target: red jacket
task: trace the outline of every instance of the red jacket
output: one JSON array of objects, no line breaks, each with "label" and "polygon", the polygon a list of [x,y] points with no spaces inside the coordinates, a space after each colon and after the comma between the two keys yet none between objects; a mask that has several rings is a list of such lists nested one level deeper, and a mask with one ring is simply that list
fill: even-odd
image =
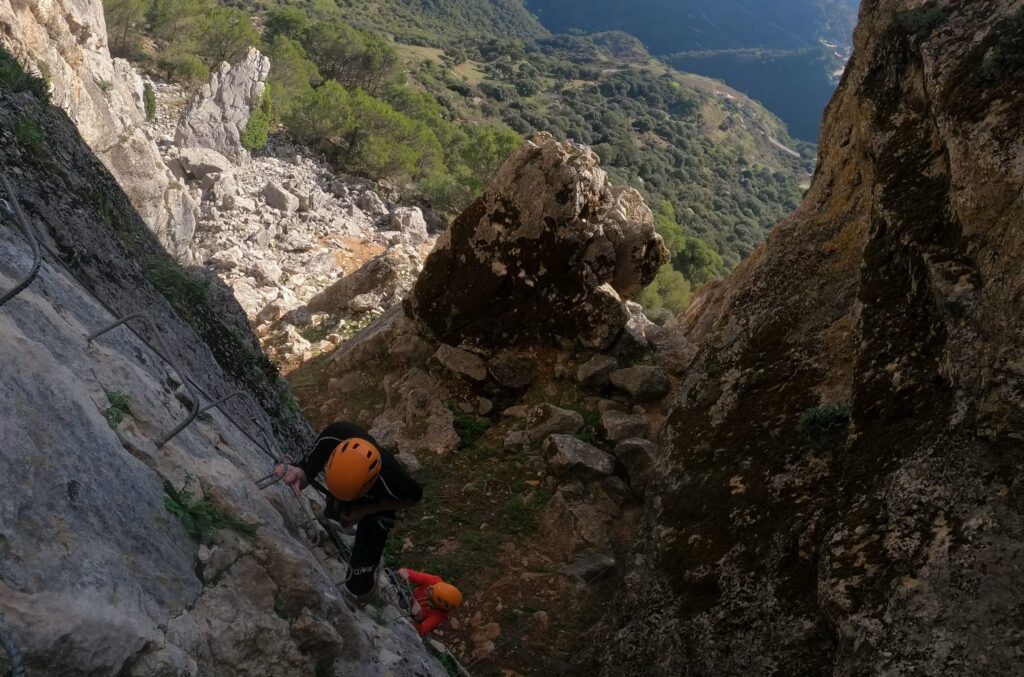
[{"label": "red jacket", "polygon": [[404,568],[410,582],[415,586],[413,590],[413,597],[422,610],[422,620],[413,624],[420,636],[425,636],[447,619],[449,612],[432,607],[429,600],[428,587],[444,580],[440,577]]}]

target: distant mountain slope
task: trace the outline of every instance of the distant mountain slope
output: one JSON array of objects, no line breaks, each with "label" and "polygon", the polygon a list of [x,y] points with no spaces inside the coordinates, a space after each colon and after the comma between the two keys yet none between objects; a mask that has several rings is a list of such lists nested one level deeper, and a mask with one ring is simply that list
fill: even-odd
[{"label": "distant mountain slope", "polygon": [[847,55],[858,6],[857,0],[782,0],[768,4],[759,0],[575,0],[528,0],[528,7],[538,15],[547,28],[555,32],[624,30],[640,38],[654,54],[664,57],[678,68],[718,78],[758,99],[782,117],[796,136],[816,141],[821,114],[835,84],[834,73]]},{"label": "distant mountain slope", "polygon": [[342,18],[369,31],[393,36],[412,86],[428,91],[442,106],[447,118],[471,123],[501,122],[527,138],[539,131],[593,146],[616,184],[638,187],[654,210],[673,255],[673,267],[683,278],[666,279],[662,289],[673,287],[675,311],[687,303],[691,290],[739,262],[762,241],[769,227],[795,209],[814,162],[815,148],[793,140],[779,119],[739,91],[706,78],[674,70],[652,57],[640,40],[620,31],[585,36],[551,35],[534,23],[541,36],[533,39],[512,39],[511,27],[529,31],[531,23],[523,20],[524,6],[519,0],[496,2],[465,0],[434,3],[421,0],[377,0],[341,6]]},{"label": "distant mountain slope", "polygon": [[339,0],[337,4],[355,23],[376,27],[384,26],[399,40],[420,44],[437,45],[440,38],[461,38],[487,36],[521,39],[532,39],[544,36],[548,33],[535,16],[528,11],[521,0],[489,0],[482,2],[471,0]]}]

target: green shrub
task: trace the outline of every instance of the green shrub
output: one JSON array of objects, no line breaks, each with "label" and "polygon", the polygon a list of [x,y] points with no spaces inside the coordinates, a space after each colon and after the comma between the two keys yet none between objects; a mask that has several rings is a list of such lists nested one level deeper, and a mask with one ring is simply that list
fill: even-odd
[{"label": "green shrub", "polygon": [[491,428],[491,423],[486,419],[467,414],[459,414],[454,417],[454,427],[460,439],[460,449],[470,449],[474,447],[479,440]]},{"label": "green shrub", "polygon": [[186,84],[195,85],[206,82],[210,76],[210,69],[197,54],[172,51],[159,61],[159,66],[168,79]]},{"label": "green shrub", "polygon": [[49,102],[49,84],[42,78],[36,77],[28,74],[14,58],[0,48],[0,88],[15,92],[30,92],[39,100],[44,103]]},{"label": "green shrub", "polygon": [[19,114],[15,120],[13,127],[14,136],[18,143],[29,150],[39,159],[49,159],[49,152],[46,134],[36,121],[23,114]]},{"label": "green shrub", "polygon": [[154,89],[151,83],[147,82],[144,85],[144,90],[143,95],[145,115],[148,122],[154,122],[157,110],[157,103]]},{"label": "green shrub", "polygon": [[130,412],[129,405],[129,397],[121,392],[115,391],[106,391],[106,396],[110,406],[105,412],[104,416],[108,424],[112,429],[116,429],[124,419],[125,414]]},{"label": "green shrub", "polygon": [[692,298],[692,292],[690,284],[683,274],[673,268],[671,264],[665,264],[658,272],[655,278],[640,294],[636,299],[644,308],[646,314],[653,322],[664,323],[687,308]]},{"label": "green shrub", "polygon": [[244,56],[249,47],[260,43],[260,34],[254,26],[249,12],[237,8],[227,7],[216,7],[207,13],[198,35],[198,53],[204,57],[207,64],[215,66],[223,62],[234,63]]},{"label": "green shrub", "polygon": [[941,7],[923,7],[913,10],[902,12],[898,17],[898,21],[903,28],[913,35],[919,38],[926,38],[945,18],[945,12]]},{"label": "green shrub", "polygon": [[106,80],[96,80],[97,85],[103,93],[108,93],[113,90],[114,85],[112,81]]},{"label": "green shrub", "polygon": [[181,489],[175,489],[171,483],[165,481],[164,488],[166,495],[164,503],[166,509],[179,517],[186,532],[201,543],[209,544],[216,532],[222,529],[230,529],[246,536],[254,535],[258,526],[228,516],[214,506],[208,498],[196,499],[188,488],[190,483],[187,479]]},{"label": "green shrub", "polygon": [[266,146],[268,139],[268,134],[273,116],[273,110],[270,85],[265,89],[258,105],[252,112],[246,127],[241,136],[241,143],[247,150],[260,150]]},{"label": "green shrub", "polygon": [[207,283],[191,276],[178,264],[170,258],[154,256],[146,261],[143,267],[144,276],[153,286],[175,309],[185,320],[194,326],[198,326],[197,320],[209,306],[209,289]]},{"label": "green shrub", "polygon": [[832,404],[810,408],[801,413],[798,422],[798,432],[802,443],[810,445],[818,445],[835,437],[846,430],[849,420],[849,408],[843,405],[836,405]]},{"label": "green shrub", "polygon": [[298,101],[307,97],[312,90],[312,86],[320,83],[321,78],[316,66],[308,57],[307,53],[300,43],[284,35],[276,35],[269,46],[268,53],[272,63],[269,78],[269,83],[274,93],[273,113],[281,120],[286,119]]}]

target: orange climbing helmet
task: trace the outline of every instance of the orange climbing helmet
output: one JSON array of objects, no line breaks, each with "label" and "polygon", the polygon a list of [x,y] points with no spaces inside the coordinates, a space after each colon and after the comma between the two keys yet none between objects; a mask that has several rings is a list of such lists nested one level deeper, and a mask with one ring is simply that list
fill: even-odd
[{"label": "orange climbing helmet", "polygon": [[448,583],[442,581],[433,585],[430,594],[430,600],[435,606],[444,610],[450,610],[461,605],[463,601],[462,593],[454,586]]},{"label": "orange climbing helmet", "polygon": [[327,488],[334,497],[343,501],[352,501],[364,495],[377,479],[381,471],[381,453],[371,442],[361,438],[350,438],[338,445],[332,453],[324,469]]}]

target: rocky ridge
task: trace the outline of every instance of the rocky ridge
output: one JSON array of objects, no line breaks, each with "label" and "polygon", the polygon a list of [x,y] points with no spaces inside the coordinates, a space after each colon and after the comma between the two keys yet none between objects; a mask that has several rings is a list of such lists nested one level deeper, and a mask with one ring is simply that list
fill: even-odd
[{"label": "rocky ridge", "polygon": [[0,45],[31,71],[45,75],[51,86],[54,103],[63,109],[77,126],[81,135],[116,178],[142,217],[170,250],[184,255],[196,227],[195,205],[188,193],[166,168],[155,144],[146,129],[142,98],[142,80],[126,61],[111,58],[108,49],[103,7],[100,0],[57,0],[50,2],[6,2],[0,5]]},{"label": "rocky ridge", "polygon": [[634,551],[623,591],[596,632],[588,669],[600,675],[699,674],[1016,674],[1024,670],[1019,646],[1024,626],[1005,592],[1021,586],[1024,516],[1020,510],[1021,354],[1024,164],[1020,111],[1024,109],[1024,9],[1009,0],[922,3],[903,0],[863,2],[854,55],[826,115],[816,179],[796,215],[776,227],[767,243],[727,279],[706,289],[673,327],[691,347],[660,359],[682,371],[667,420],[658,438],[662,450],[641,531],[648,535]]}]

